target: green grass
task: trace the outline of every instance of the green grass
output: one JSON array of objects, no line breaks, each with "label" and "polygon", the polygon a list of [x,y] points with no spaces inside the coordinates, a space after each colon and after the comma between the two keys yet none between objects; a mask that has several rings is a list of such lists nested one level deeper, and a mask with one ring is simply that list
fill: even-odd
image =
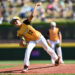
[{"label": "green grass", "polygon": [[18,65],[0,65],[0,69],[2,69],[14,67],[18,67]]},{"label": "green grass", "polygon": [[[10,60],[12,61],[8,60],[10,61],[4,60],[6,61],[0,61],[0,65],[3,64],[23,64],[23,60]],[[51,64],[51,61],[49,60],[30,60],[30,63],[33,64]],[[64,60],[65,64],[75,64],[75,60]]]},{"label": "green grass", "polygon": [[[11,67],[15,67],[23,65],[24,61],[23,63],[23,60],[14,60],[10,61],[0,61],[0,69],[11,68]],[[51,61],[49,60],[32,60],[31,59],[30,64],[51,64]],[[65,64],[75,64],[75,60],[64,60]],[[14,65],[12,65],[13,63]],[[8,64],[9,64],[9,65],[8,66]],[[15,64],[16,64],[17,65],[15,65]]]},{"label": "green grass", "polygon": [[[51,61],[49,60],[41,60],[43,61],[39,60],[34,60],[36,61],[31,61],[31,64],[35,63],[33,64],[39,64],[37,63],[42,64],[42,63],[45,64],[49,64],[50,63],[51,65]],[[75,60],[65,60],[65,62],[64,60],[65,64],[75,64]]]}]

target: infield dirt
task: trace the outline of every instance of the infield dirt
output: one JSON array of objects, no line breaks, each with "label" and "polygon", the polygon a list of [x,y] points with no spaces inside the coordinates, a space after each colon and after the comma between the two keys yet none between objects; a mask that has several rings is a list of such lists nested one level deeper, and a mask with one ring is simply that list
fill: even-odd
[{"label": "infield dirt", "polygon": [[[72,74],[75,74],[75,64],[62,64],[58,66],[55,66],[51,64],[31,64],[29,67],[28,73],[27,71],[25,74],[63,74],[61,73],[70,74],[68,73]],[[23,67],[23,63],[22,65],[14,64],[10,64],[13,65],[18,65],[18,67],[7,68],[5,69],[0,69],[0,73],[4,73],[13,74],[22,74]],[[8,63],[8,65],[9,65],[9,64]]]}]

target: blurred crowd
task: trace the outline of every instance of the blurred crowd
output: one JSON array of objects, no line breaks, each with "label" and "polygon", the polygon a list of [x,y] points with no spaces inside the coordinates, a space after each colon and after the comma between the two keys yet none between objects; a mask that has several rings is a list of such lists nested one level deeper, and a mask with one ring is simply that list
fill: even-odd
[{"label": "blurred crowd", "polygon": [[[16,16],[18,16],[23,19],[23,18],[27,18],[32,12],[34,8],[34,4],[39,1],[43,2],[42,3],[42,7],[41,5],[37,10],[38,10],[38,14],[35,16],[38,18],[40,19],[38,20],[45,21],[50,18],[62,18],[66,19],[67,18],[75,20],[75,10],[74,12],[75,9],[74,9],[72,0],[0,0],[0,24],[2,24],[4,22],[10,22],[11,18],[11,17]],[[28,3],[29,2],[33,5],[29,5]],[[47,3],[45,4],[48,4],[44,6],[43,4]]]}]

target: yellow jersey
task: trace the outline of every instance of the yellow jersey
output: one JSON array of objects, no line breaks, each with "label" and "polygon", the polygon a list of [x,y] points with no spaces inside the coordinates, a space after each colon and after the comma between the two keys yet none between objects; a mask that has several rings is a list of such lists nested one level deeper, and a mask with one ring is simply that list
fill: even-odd
[{"label": "yellow jersey", "polygon": [[49,31],[49,39],[53,41],[55,41],[59,39],[59,28],[56,27],[54,30],[50,28]]},{"label": "yellow jersey", "polygon": [[25,20],[22,24],[20,28],[17,32],[17,37],[19,37],[24,36],[24,37],[27,42],[32,41],[38,40],[40,35],[41,35],[41,33],[33,28],[30,24],[31,23],[27,20]]}]

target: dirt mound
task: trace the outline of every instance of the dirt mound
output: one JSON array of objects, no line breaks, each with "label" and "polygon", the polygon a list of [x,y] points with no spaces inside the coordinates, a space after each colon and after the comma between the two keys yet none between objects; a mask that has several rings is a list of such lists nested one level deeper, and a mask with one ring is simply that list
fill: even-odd
[{"label": "dirt mound", "polygon": [[[69,73],[72,74],[70,73],[75,74],[75,64],[62,64],[58,66],[55,66],[51,64],[31,64],[27,73],[26,71],[26,74],[56,74],[63,73],[67,74]],[[0,73],[7,73],[12,74],[10,73],[15,74],[21,74],[23,69],[23,65],[19,65],[18,67],[9,68],[5,69],[0,69]]]}]

